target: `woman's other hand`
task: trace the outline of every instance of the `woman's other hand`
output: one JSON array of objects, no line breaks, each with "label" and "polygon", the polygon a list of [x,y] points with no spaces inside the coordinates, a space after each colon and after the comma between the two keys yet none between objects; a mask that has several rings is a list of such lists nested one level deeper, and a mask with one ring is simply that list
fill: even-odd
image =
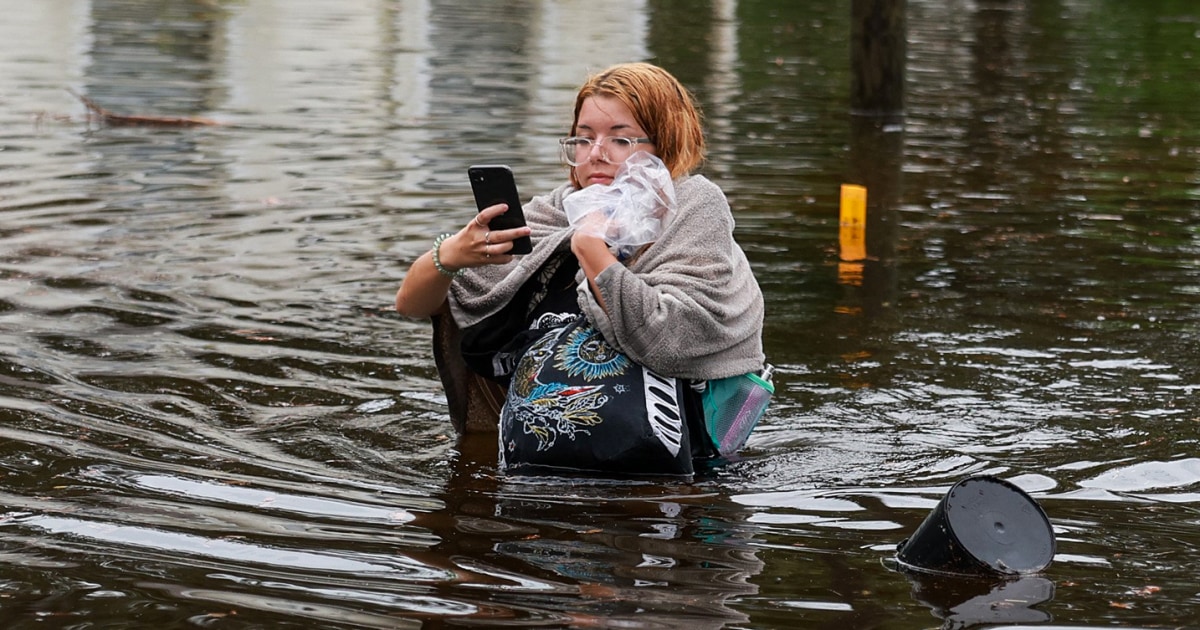
[{"label": "woman's other hand", "polygon": [[[595,283],[595,278],[610,265],[618,263],[617,258],[612,254],[606,241],[590,231],[577,229],[571,239],[571,247],[589,283],[593,295],[602,308],[606,307]],[[603,221],[602,215],[596,220]]]}]

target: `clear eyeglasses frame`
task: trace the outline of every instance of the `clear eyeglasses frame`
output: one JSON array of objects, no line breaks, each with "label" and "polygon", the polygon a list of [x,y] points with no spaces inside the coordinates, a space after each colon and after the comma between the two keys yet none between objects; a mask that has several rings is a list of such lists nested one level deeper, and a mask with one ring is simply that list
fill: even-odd
[{"label": "clear eyeglasses frame", "polygon": [[601,160],[610,164],[619,164],[631,155],[638,144],[651,144],[652,140],[647,137],[630,137],[612,136],[603,138],[598,141],[592,138],[578,136],[559,139],[563,159],[571,166],[578,166],[587,162],[594,146],[599,146]]}]

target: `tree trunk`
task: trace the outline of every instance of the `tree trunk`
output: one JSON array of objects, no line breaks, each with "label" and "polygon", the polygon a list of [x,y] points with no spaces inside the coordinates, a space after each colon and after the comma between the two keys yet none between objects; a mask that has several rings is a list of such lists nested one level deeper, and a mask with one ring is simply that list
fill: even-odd
[{"label": "tree trunk", "polygon": [[906,56],[906,0],[852,0],[851,49],[852,82],[851,91],[851,112],[856,115],[889,117],[903,115]]}]

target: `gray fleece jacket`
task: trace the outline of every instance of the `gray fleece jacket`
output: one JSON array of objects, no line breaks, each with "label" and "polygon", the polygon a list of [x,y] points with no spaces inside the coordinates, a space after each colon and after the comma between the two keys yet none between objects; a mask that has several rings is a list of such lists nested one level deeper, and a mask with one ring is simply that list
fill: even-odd
[{"label": "gray fleece jacket", "polygon": [[[684,177],[675,182],[677,210],[659,238],[625,264],[612,264],[595,279],[606,308],[601,308],[581,271],[577,278],[579,306],[607,340],[637,362],[665,376],[702,380],[721,378],[760,370],[765,362],[762,346],[764,307],[763,296],[744,253],[733,237],[734,219],[722,190],[702,175]],[[452,316],[462,329],[498,311],[555,251],[569,248],[573,228],[568,224],[561,200],[576,189],[567,183],[545,196],[534,197],[524,208],[534,243],[533,252],[505,265],[490,265],[471,269],[452,283],[449,296]]]}]

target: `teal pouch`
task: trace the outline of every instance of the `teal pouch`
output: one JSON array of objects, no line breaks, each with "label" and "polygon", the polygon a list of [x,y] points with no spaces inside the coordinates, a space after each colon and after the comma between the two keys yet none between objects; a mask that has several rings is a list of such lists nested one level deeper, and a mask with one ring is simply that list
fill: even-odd
[{"label": "teal pouch", "polygon": [[734,454],[743,447],[751,432],[765,412],[774,392],[774,386],[770,379],[774,367],[769,365],[760,374],[748,373],[722,379],[710,380],[701,396],[703,404],[705,423],[709,439],[715,449],[724,457]]}]

